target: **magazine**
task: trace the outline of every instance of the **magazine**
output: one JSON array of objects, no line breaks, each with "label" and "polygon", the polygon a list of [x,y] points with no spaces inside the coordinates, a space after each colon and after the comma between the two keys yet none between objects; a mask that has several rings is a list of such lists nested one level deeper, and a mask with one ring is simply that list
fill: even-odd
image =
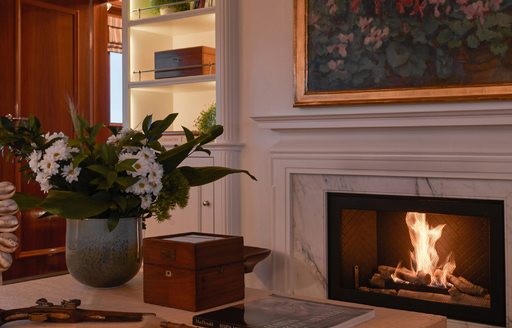
[{"label": "magazine", "polygon": [[365,321],[369,320],[375,316],[375,310],[366,308],[358,308],[303,300],[274,295],[265,298],[196,315],[193,318],[193,324],[201,327],[224,328],[338,328],[345,328],[352,327]]}]

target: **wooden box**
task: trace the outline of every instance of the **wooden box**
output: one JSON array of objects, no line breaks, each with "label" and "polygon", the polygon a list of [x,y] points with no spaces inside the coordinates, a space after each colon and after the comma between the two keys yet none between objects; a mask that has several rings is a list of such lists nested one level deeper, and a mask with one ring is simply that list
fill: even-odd
[{"label": "wooden box", "polygon": [[239,236],[231,236],[191,232],[182,234],[145,238],[144,243],[143,288],[144,302],[192,311],[197,311],[239,300],[244,298],[244,271],[243,238]]},{"label": "wooden box", "polygon": [[155,52],[155,79],[176,77],[209,74],[215,74],[215,49],[213,48],[202,46],[194,47],[171,50]]}]

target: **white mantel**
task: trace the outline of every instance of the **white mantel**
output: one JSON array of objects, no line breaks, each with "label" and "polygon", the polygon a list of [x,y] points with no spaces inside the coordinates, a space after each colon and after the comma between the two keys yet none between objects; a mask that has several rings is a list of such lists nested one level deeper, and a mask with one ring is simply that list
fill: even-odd
[{"label": "white mantel", "polygon": [[[506,281],[512,281],[512,110],[507,103],[486,104],[487,108],[480,103],[467,103],[444,110],[442,105],[428,111],[406,106],[365,108],[360,113],[341,110],[337,113],[302,115],[252,117],[261,129],[270,129],[276,136],[274,145],[270,148],[271,176],[273,189],[272,218],[273,264],[272,287],[286,292],[326,298],[327,251],[326,240],[327,223],[326,212],[326,191],[413,196],[448,197],[503,200],[505,204]],[[512,290],[510,284],[507,288],[507,325],[512,327],[512,304],[509,300]],[[482,327],[486,326],[449,320],[449,327]]]}]

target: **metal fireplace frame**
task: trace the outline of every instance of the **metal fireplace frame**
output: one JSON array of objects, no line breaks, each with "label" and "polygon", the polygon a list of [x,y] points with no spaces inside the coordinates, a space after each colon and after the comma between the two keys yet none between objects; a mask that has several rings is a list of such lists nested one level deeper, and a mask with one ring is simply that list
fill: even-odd
[{"label": "metal fireplace frame", "polygon": [[[504,202],[500,200],[493,200],[404,196],[357,194],[333,192],[327,194],[328,239],[328,298],[332,299],[384,307],[443,315],[453,319],[502,326],[506,325],[505,243],[504,216]],[[491,308],[485,308],[454,304],[450,304],[368,292],[344,288],[336,283],[341,275],[342,262],[341,253],[341,236],[340,232],[341,222],[340,209],[359,209],[363,210],[432,212],[444,214],[464,215],[484,217],[489,219],[490,227],[490,273],[492,278],[488,289],[491,295]],[[464,206],[459,205],[464,201]]]}]

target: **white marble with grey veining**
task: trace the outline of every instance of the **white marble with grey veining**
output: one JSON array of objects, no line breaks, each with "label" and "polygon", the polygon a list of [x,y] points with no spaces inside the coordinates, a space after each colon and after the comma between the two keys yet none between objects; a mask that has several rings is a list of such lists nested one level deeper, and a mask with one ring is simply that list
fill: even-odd
[{"label": "white marble with grey veining", "polygon": [[[430,178],[362,176],[353,176],[310,174],[292,174],[290,196],[291,194],[291,234],[292,252],[290,262],[290,273],[289,282],[294,293],[298,295],[307,295],[313,297],[327,297],[327,237],[326,192],[337,192],[415,196],[450,197],[505,200],[505,231],[507,318],[507,327],[512,327],[512,304],[509,300],[512,294],[512,196],[512,182],[499,180]],[[489,327],[491,326],[449,320],[449,327],[458,328]]]}]

